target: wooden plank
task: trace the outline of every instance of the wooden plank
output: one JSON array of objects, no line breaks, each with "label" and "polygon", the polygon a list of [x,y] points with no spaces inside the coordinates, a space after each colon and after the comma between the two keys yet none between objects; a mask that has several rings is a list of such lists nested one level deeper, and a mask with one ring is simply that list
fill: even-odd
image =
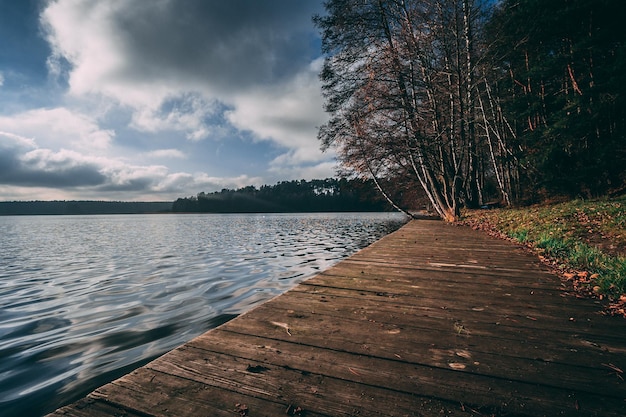
[{"label": "wooden plank", "polygon": [[[524,310],[489,306],[478,306],[474,303],[464,307],[457,304],[447,305],[448,298],[438,299],[419,298],[411,296],[400,296],[390,297],[371,292],[354,291],[331,287],[321,287],[305,284],[293,289],[290,293],[289,299],[277,299],[276,302],[294,300],[294,303],[309,307],[311,311],[321,314],[330,309],[346,316],[360,316],[374,321],[401,324],[408,320],[410,326],[432,328],[442,321],[461,324],[469,329],[482,329],[486,326],[487,330],[494,328],[498,336],[506,338],[511,333],[514,340],[523,337],[527,340],[538,339],[549,342],[553,340],[565,343],[582,343],[603,351],[626,354],[626,341],[621,331],[624,327],[623,319],[616,317],[605,317],[599,314],[581,317],[579,312],[567,310],[557,316],[547,316],[545,320],[539,320],[533,316],[523,315]],[[573,317],[566,313],[576,313]],[[344,299],[336,303],[335,299]]]},{"label": "wooden plank", "polygon": [[247,315],[225,325],[222,329],[243,334],[261,336],[326,349],[390,359],[400,359],[407,362],[445,369],[454,369],[462,373],[478,374],[505,380],[524,381],[546,387],[561,387],[568,390],[610,395],[624,399],[626,392],[619,381],[589,386],[590,378],[604,377],[607,371],[601,363],[612,363],[617,356],[595,351],[592,360],[586,358],[578,352],[573,352],[567,347],[549,346],[538,341],[510,340],[472,335],[470,329],[465,332],[458,332],[451,323],[447,328],[419,329],[404,326],[314,314],[303,314],[292,310],[274,309],[269,302],[256,310],[254,315]]},{"label": "wooden plank", "polygon": [[[255,410],[255,415],[278,415],[285,414],[285,404],[268,401],[233,390],[226,389],[184,378],[175,377],[146,367],[142,367],[128,375],[102,387],[90,394],[90,398],[98,401],[125,407],[133,412],[147,416],[175,416],[179,417],[212,416],[231,417],[241,412]],[[315,417],[321,414],[310,413]],[[264,410],[260,414],[257,410]]]},{"label": "wooden plank", "polygon": [[142,414],[136,413],[124,407],[108,404],[106,402],[95,400],[92,398],[85,398],[76,402],[71,405],[60,408],[48,416],[53,417],[104,417],[119,416],[130,417],[146,417]]},{"label": "wooden plank", "polygon": [[[470,308],[490,306],[495,309],[513,312],[524,312],[525,316],[549,318],[559,314],[568,306],[561,293],[543,293],[538,291],[516,292],[514,296],[511,289],[491,287],[487,290],[478,292],[477,296],[472,296],[471,285],[450,285],[443,288],[431,287],[428,283],[407,281],[401,282],[390,279],[378,280],[372,280],[356,278],[330,277],[320,274],[306,284],[374,293],[389,297],[408,296],[416,297],[416,303],[423,299],[438,299],[443,306],[454,304]],[[598,311],[590,307],[586,306],[576,310],[579,311]]]},{"label": "wooden plank", "polygon": [[[504,317],[495,319],[489,315],[485,315],[483,311],[459,310],[452,312],[448,309],[434,309],[424,310],[413,304],[401,304],[394,301],[360,297],[342,297],[322,295],[312,292],[293,291],[286,297],[280,297],[267,304],[267,307],[285,311],[290,315],[299,314],[317,314],[342,317],[413,329],[413,331],[420,331],[438,329],[448,329],[455,326],[462,326],[466,330],[456,329],[461,333],[471,332],[472,335],[491,337],[497,339],[516,341],[523,337],[525,341],[541,342],[544,346],[570,350],[576,348],[579,344],[611,353],[611,348],[601,348],[600,344],[615,345],[614,353],[626,353],[623,347],[625,337],[620,334],[610,335],[594,329],[590,331],[580,327],[578,322],[563,318],[551,321],[546,326],[536,327],[537,320],[532,320],[526,317],[518,317],[526,321],[527,327],[521,326],[519,320],[508,320]],[[590,346],[589,340],[596,342],[599,346]]]},{"label": "wooden plank", "polygon": [[[565,390],[556,390],[533,384],[491,378],[476,374],[459,375],[455,369],[438,368],[408,363],[400,358],[388,359],[337,351],[320,349],[314,346],[303,345],[288,341],[248,335],[235,334],[225,330],[218,330],[214,337],[202,336],[189,343],[189,347],[203,351],[223,352],[248,360],[243,363],[254,363],[263,366],[272,365],[310,374],[328,375],[338,379],[358,382],[371,386],[384,386],[401,392],[412,393],[433,398],[446,403],[482,404],[482,408],[503,413],[532,413],[532,415],[558,415],[565,410],[574,411],[577,404],[595,404],[620,403],[619,399],[607,399],[600,396],[589,396],[584,393],[577,395]],[[208,353],[190,353],[204,358]]]},{"label": "wooden plank", "polygon": [[[307,412],[307,416],[313,410],[324,415],[335,416],[368,415],[391,416],[418,415],[417,404],[421,408],[427,405],[452,414],[459,408],[457,402],[447,403],[411,393],[383,388],[379,385],[365,386],[360,382],[335,378],[326,374],[310,372],[272,363],[263,363],[253,359],[238,357],[229,353],[213,352],[188,346],[183,349],[176,350],[167,355],[167,360],[157,360],[147,366],[148,368],[205,384],[248,393],[262,399],[283,404],[283,410],[290,404],[296,405]],[[287,356],[291,353],[286,350],[280,356]],[[291,345],[299,352],[299,345]]]},{"label": "wooden plank", "polygon": [[[534,289],[541,288],[549,290],[562,290],[562,285],[553,274],[541,269],[535,271],[507,269],[496,269],[485,267],[485,269],[476,265],[466,266],[454,264],[447,264],[448,266],[436,266],[432,264],[402,263],[385,263],[368,260],[359,260],[349,259],[334,266],[323,272],[323,275],[352,277],[356,274],[375,277],[380,274],[395,276],[407,276],[413,279],[425,279],[435,282],[456,282],[462,280],[474,280],[478,284],[487,285],[495,283],[508,286]],[[528,279],[528,273],[533,273],[533,280]]]}]

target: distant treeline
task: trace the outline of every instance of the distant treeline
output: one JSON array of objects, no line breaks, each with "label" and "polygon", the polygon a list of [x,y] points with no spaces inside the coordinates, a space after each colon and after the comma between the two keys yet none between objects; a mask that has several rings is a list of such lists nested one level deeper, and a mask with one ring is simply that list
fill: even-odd
[{"label": "distant treeline", "polygon": [[201,192],[196,196],[185,198],[180,198],[173,203],[173,212],[247,213],[290,212],[337,212],[360,211],[387,211],[391,208],[378,194],[372,181],[339,179],[329,178],[329,179],[308,181],[302,180],[284,181],[272,186],[266,185],[257,188],[253,186],[244,187],[236,190],[224,189],[218,192],[208,193]]},{"label": "distant treeline", "polygon": [[12,202],[0,202],[0,215],[67,215],[90,214],[133,214],[152,213],[171,212],[172,208],[172,202],[134,202],[102,201],[16,201]]}]

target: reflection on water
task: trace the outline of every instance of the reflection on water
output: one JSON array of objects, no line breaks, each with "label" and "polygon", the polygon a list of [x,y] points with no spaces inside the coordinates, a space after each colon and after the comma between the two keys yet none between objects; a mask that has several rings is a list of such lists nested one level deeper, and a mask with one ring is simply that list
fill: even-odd
[{"label": "reflection on water", "polygon": [[0,217],[0,409],[3,416],[39,415],[63,405],[219,324],[284,291],[400,226],[406,220],[398,214],[339,214],[207,215],[57,216]]}]

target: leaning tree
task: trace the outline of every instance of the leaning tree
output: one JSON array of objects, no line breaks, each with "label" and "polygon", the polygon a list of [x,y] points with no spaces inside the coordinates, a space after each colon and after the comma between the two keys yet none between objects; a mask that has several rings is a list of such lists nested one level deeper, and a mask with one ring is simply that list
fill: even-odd
[{"label": "leaning tree", "polygon": [[[335,147],[343,167],[355,174],[373,178],[384,196],[391,200],[390,193],[381,185],[401,181],[408,186],[422,188],[436,212],[444,219],[452,221],[458,218],[461,205],[476,206],[483,200],[484,166],[490,160],[483,160],[484,134],[486,123],[478,124],[479,119],[486,120],[487,111],[479,112],[479,68],[483,48],[477,48],[477,27],[481,21],[482,6],[473,0],[329,0],[325,3],[327,15],[315,17],[316,24],[321,29],[323,51],[326,56],[321,78],[330,120],[320,129],[319,137],[324,147]],[[402,209],[397,202],[391,201],[395,206]]]}]

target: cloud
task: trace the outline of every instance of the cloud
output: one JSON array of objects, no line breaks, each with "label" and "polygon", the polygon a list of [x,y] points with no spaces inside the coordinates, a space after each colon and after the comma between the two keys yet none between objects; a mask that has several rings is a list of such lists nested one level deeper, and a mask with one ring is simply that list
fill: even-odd
[{"label": "cloud", "polygon": [[[190,0],[152,0],[149,7],[141,0],[109,0],[105,2],[74,0],[48,0],[42,3],[39,16],[40,31],[48,45],[48,81],[45,99],[24,98],[14,110],[0,115],[0,182],[1,197],[29,195],[29,190],[40,192],[58,187],[57,197],[90,196],[107,199],[174,198],[196,192],[256,185],[294,178],[312,178],[312,174],[331,175],[332,154],[320,153],[316,128],[325,122],[319,79],[319,39],[310,19],[313,14],[323,11],[322,1]],[[0,72],[0,84],[13,88],[16,72]],[[212,147],[226,149],[230,159],[226,164]],[[219,144],[200,141],[214,138]],[[266,167],[264,178],[256,176]],[[251,170],[249,176],[237,174]]]},{"label": "cloud", "polygon": [[[239,188],[249,185],[263,185],[262,178],[244,175],[233,177],[215,177],[203,172],[192,173],[172,172],[166,167],[161,165],[143,165],[131,164],[119,159],[87,155],[74,151],[63,149],[56,151],[38,147],[34,140],[14,134],[0,131],[0,190],[5,200],[16,199],[84,199],[89,197],[107,200],[156,200],[173,200],[179,197],[203,191],[209,192],[227,188]],[[162,149],[148,154],[155,157],[184,158],[184,154],[174,149]]]},{"label": "cloud", "polygon": [[13,115],[0,117],[0,130],[25,137],[35,138],[41,144],[52,147],[60,146],[71,147],[78,150],[90,150],[101,151],[109,147],[116,133],[112,130],[101,129],[96,120],[89,116],[61,107],[50,109],[36,109]]},{"label": "cloud", "polygon": [[318,163],[305,165],[299,164],[296,165],[282,162],[280,163],[272,163],[269,172],[275,179],[277,181],[287,179],[303,179],[307,180],[334,177],[337,169],[337,165],[335,161],[323,161]]},{"label": "cloud", "polygon": [[137,109],[132,117],[131,127],[143,132],[178,131],[185,132],[187,139],[194,140],[200,140],[209,137],[214,130],[207,122],[206,119],[209,115],[216,114],[218,106],[213,103],[209,103],[197,94],[184,94],[179,97],[165,98],[158,108],[147,106]]},{"label": "cloud", "polygon": [[291,0],[275,0],[268,2],[239,0],[221,1],[189,0],[182,2],[175,0],[154,0],[148,8],[143,1],[113,0],[105,2],[79,2],[71,0],[57,0],[49,3],[40,18],[54,55],[65,58],[73,67],[69,76],[70,91],[80,94],[93,91],[106,93],[131,102],[133,97],[140,98],[119,89],[126,86],[136,91],[161,85],[153,92],[158,95],[172,90],[196,90],[200,85],[215,93],[228,94],[234,90],[243,91],[257,84],[272,84],[285,77],[299,72],[302,67],[307,65],[314,50],[303,50],[303,42],[312,32],[311,15],[322,8],[317,2],[295,2]]},{"label": "cloud", "polygon": [[24,186],[61,187],[91,186],[100,184],[105,180],[94,161],[84,158],[72,151],[63,150],[55,153],[49,150],[35,148],[34,141],[12,134],[0,133],[2,140],[0,144],[0,184],[6,184]]},{"label": "cloud", "polygon": [[205,173],[198,173],[194,174],[184,173],[174,173],[170,175],[159,184],[159,190],[163,192],[175,190],[190,189],[207,192],[218,191],[225,188],[232,189],[237,189],[251,185],[259,186],[264,184],[262,178],[258,177],[251,177],[247,175],[242,175],[235,177],[212,177]]},{"label": "cloud", "polygon": [[6,132],[0,130],[0,136],[5,138],[0,144],[0,150],[8,151],[12,149],[25,148],[36,148],[36,142],[31,138],[29,138],[12,133]]},{"label": "cloud", "polygon": [[191,0],[154,0],[148,8],[143,1],[113,0],[105,2],[83,2],[71,0],[56,0],[49,3],[42,13],[40,20],[52,52],[49,62],[51,72],[66,78],[71,96],[102,95],[132,110],[131,127],[143,132],[182,131],[189,140],[199,140],[214,136],[222,137],[209,121],[229,109],[226,120],[238,129],[251,132],[256,139],[268,140],[288,149],[304,149],[298,154],[305,160],[320,160],[315,128],[322,124],[324,116],[317,72],[319,65],[316,33],[311,22],[311,15],[322,11],[321,2],[284,0],[262,1],[239,0],[219,1]]},{"label": "cloud", "polygon": [[272,140],[282,146],[291,150],[298,149],[298,156],[301,162],[312,161],[318,161],[323,158],[316,136],[317,128],[325,122],[326,116],[322,110],[323,102],[320,86],[317,76],[320,60],[309,65],[306,70],[279,86],[259,87],[245,94],[240,95],[234,98],[234,108],[226,113],[227,119],[236,127],[242,130],[249,130],[259,139]]},{"label": "cloud", "polygon": [[158,150],[151,151],[145,154],[148,158],[163,159],[185,159],[188,157],[183,152],[177,149],[160,149]]}]

